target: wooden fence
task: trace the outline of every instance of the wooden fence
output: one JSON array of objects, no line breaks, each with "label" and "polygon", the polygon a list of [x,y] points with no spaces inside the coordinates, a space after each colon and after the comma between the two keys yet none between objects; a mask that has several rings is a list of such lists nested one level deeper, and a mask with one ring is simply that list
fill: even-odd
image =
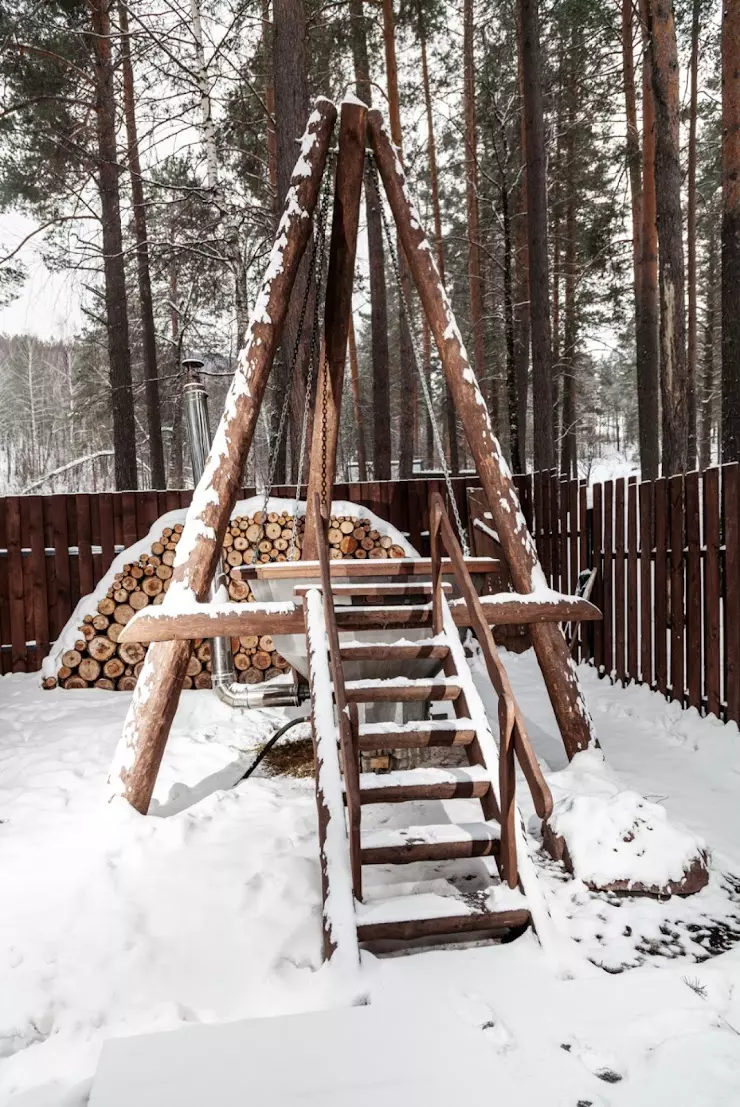
[{"label": "wooden fence", "polygon": [[[165,512],[189,506],[192,490],[159,492],[75,494],[0,498],[0,673],[36,671],[82,596],[90,593],[107,570],[115,554],[146,536],[153,523]],[[399,482],[368,482],[335,486],[335,497],[360,503],[408,534],[412,543],[421,551],[427,553],[428,505],[431,489],[445,490],[443,480],[418,480]],[[466,486],[477,483],[473,478],[455,478],[456,496],[466,522]],[[296,489],[276,487],[272,494],[292,498]],[[255,489],[244,489],[242,496],[255,495]]]},{"label": "wooden fence", "polygon": [[[553,589],[572,593],[581,568],[598,568],[593,598],[604,614],[603,622],[581,627],[573,652],[614,680],[645,683],[676,702],[740,722],[740,472],[737,463],[638,485],[634,478],[608,481],[588,489],[582,481],[561,481],[556,474],[530,474],[516,478],[525,517],[534,534],[545,573]],[[80,598],[91,591],[107,569],[115,553],[146,535],[153,522],[166,511],[187,506],[193,493],[173,491],[0,498],[0,668],[3,672],[36,670]],[[406,533],[422,554],[428,553],[428,503],[431,489],[445,490],[442,480],[397,481],[336,486],[336,497],[359,502]],[[471,538],[491,530],[475,478],[455,478],[456,497]],[[276,488],[273,493],[290,497],[294,490]]]}]

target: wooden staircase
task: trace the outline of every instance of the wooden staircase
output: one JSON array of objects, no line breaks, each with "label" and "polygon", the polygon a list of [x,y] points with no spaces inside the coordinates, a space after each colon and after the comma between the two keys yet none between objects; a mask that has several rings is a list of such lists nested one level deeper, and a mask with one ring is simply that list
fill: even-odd
[{"label": "wooden staircase", "polygon": [[[324,543],[319,542],[320,581],[295,587],[304,602],[311,684],[324,901],[324,945],[327,958],[340,946],[375,942],[410,943],[420,939],[499,937],[527,926],[532,919],[519,883],[516,842],[515,761],[523,768],[539,816],[546,819],[553,802],[534,754],[471,577],[439,496],[434,496],[431,509],[432,579],[399,583],[333,583]],[[367,642],[341,641],[337,611],[346,612],[346,604],[371,605],[381,629],[395,624],[391,597],[414,600],[417,595],[433,602],[433,634],[424,641]],[[496,742],[473,679],[447,597],[451,586],[442,580],[441,548],[444,544],[499,701],[499,734]],[[480,802],[480,819],[470,822],[469,810],[451,823],[407,825],[369,830],[363,826],[363,809],[376,804],[408,804],[473,799]],[[468,763],[453,767],[425,766],[381,773],[359,771],[362,753],[457,747]],[[360,705],[449,703],[454,717],[396,722],[360,722]],[[380,897],[376,884],[363,888],[363,869],[372,866],[405,866],[431,862],[433,869],[430,880],[388,885],[388,895]],[[440,875],[440,863],[479,858],[490,878],[487,887],[468,893]],[[393,662],[396,675],[385,679],[345,679],[345,666],[356,661]],[[440,674],[422,678],[405,675],[419,659],[439,663]]]}]

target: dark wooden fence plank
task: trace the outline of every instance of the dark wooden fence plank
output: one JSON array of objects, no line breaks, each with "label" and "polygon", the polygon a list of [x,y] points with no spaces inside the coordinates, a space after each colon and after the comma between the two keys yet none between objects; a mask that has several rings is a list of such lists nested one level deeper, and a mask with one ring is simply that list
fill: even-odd
[{"label": "dark wooden fence plank", "polygon": [[667,488],[665,478],[660,478],[654,482],[655,534],[655,572],[654,585],[655,605],[654,609],[655,625],[655,673],[657,690],[666,695],[668,688],[667,645]]},{"label": "dark wooden fence plank", "polygon": [[[591,530],[591,565],[597,569],[593,593],[594,603],[604,612],[604,575],[602,549],[603,545],[603,490],[601,484],[596,484],[593,489],[592,525]],[[604,623],[602,618],[594,624],[593,640],[594,644],[594,663],[599,670],[604,664]]]},{"label": "dark wooden fence plank", "polygon": [[569,496],[569,483],[561,480],[558,485],[559,505],[559,553],[558,557],[559,579],[554,586],[564,593],[570,592],[569,581],[569,509],[570,505]]},{"label": "dark wooden fence plank", "polygon": [[736,722],[740,721],[740,578],[740,551],[737,546],[740,541],[740,505],[738,501],[740,490],[738,476],[738,462],[722,466],[722,483],[723,489],[725,566],[724,579],[725,617],[724,621],[725,639],[726,669],[725,695],[727,706],[727,718]]},{"label": "dark wooden fence plank", "polygon": [[686,670],[689,706],[700,709],[702,702],[702,670],[701,565],[701,522],[698,472],[694,471],[685,475],[685,508],[687,551],[686,570]]},{"label": "dark wooden fence plank", "polygon": [[[0,651],[0,673],[10,672],[12,668],[10,645],[11,639],[10,606],[8,565],[8,556],[0,557],[0,645],[9,647]],[[6,550],[8,545],[6,521],[7,509],[3,503],[0,507],[0,548]]]},{"label": "dark wooden fence plank", "polygon": [[36,642],[34,667],[38,668],[49,650],[50,639],[45,548],[43,512],[43,504],[40,495],[24,499],[23,510],[28,513],[30,554],[26,560],[24,576],[24,590],[26,594],[26,605],[32,610],[33,638]]},{"label": "dark wooden fence plank", "polygon": [[670,530],[670,630],[671,652],[670,662],[672,699],[683,704],[685,692],[684,633],[685,628],[684,615],[684,513],[683,475],[676,475],[669,478]]},{"label": "dark wooden fence plank", "polygon": [[90,502],[90,496],[86,494],[77,494],[75,498],[75,510],[77,525],[78,566],[80,595],[84,596],[92,592],[94,587],[94,578],[91,543]]},{"label": "dark wooden fence plank", "polygon": [[123,492],[121,496],[123,528],[123,544],[126,548],[134,544],[137,540],[139,536],[137,524],[136,509],[136,501],[137,497],[135,493],[127,492]]},{"label": "dark wooden fence plank", "polygon": [[51,622],[55,639],[60,634],[71,614],[73,606],[72,602],[67,513],[67,497],[63,495],[56,495],[49,498],[48,513],[50,528],[50,545],[56,550],[53,559],[54,569],[55,591],[51,598],[52,608]]},{"label": "dark wooden fence plank", "polygon": [[603,531],[603,574],[604,578],[603,595],[603,622],[604,668],[606,673],[611,676],[614,662],[613,617],[613,560],[614,556],[613,537],[614,509],[614,487],[612,481],[606,481],[604,487],[603,512],[604,516]]},{"label": "dark wooden fence plank", "polygon": [[627,676],[629,680],[637,680],[639,676],[638,657],[638,611],[639,607],[638,576],[637,498],[637,484],[631,479],[627,487]]},{"label": "dark wooden fence plank", "polygon": [[115,555],[115,519],[113,503],[113,496],[109,493],[104,493],[99,496],[100,543],[102,548],[102,555],[103,573],[107,572],[110,567]]},{"label": "dark wooden fence plank", "polygon": [[650,481],[641,482],[639,491],[640,505],[640,680],[652,688],[654,676],[653,654],[653,622],[654,614],[652,597],[653,593],[652,583],[653,575],[653,486]]},{"label": "dark wooden fence plank", "polygon": [[550,475],[549,489],[550,495],[550,511],[549,522],[551,538],[550,543],[550,558],[552,585],[557,591],[561,586],[561,557],[559,536],[560,522],[560,482],[558,473],[553,470]]},{"label": "dark wooden fence plank", "polygon": [[9,591],[10,636],[11,652],[11,672],[27,672],[26,629],[26,620],[24,596],[23,568],[21,550],[21,508],[22,500],[18,497],[8,497],[5,502],[6,506],[6,533]]},{"label": "dark wooden fence plank", "polygon": [[719,717],[721,713],[720,676],[720,518],[719,468],[711,468],[704,472],[704,539],[705,549],[704,572],[704,649],[706,710]]},{"label": "dark wooden fence plank", "polygon": [[614,597],[615,649],[614,667],[617,679],[624,684],[626,677],[625,638],[626,615],[625,572],[625,478],[618,478],[615,482],[615,520]]}]

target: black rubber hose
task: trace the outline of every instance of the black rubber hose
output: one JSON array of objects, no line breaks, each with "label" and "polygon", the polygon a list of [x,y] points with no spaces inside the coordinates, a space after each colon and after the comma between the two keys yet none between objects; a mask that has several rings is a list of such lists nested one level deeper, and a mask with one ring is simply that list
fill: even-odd
[{"label": "black rubber hose", "polygon": [[307,717],[302,717],[290,720],[275,732],[266,743],[250,766],[243,775],[236,783],[239,783],[250,777],[267,754],[284,734],[294,726],[308,722]]}]

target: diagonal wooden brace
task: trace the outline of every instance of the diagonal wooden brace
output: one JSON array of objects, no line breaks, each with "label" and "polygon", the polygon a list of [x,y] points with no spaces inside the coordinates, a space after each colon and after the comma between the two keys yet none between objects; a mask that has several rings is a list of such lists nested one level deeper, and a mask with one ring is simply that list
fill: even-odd
[{"label": "diagonal wooden brace", "polygon": [[[296,273],[311,233],[312,222],[336,117],[336,107],[323,97],[316,102],[301,143],[301,151],[293,173],[274,244],[222,416],[202,477],[195,491],[178,548],[167,606],[176,609],[179,601],[203,600],[213,576],[223,539],[238,493],[274,356],[278,346]],[[114,760],[109,781],[114,795],[121,795],[142,814],[147,811],[183,683],[191,647],[190,642],[172,641],[152,644],[137,684]]]}]

